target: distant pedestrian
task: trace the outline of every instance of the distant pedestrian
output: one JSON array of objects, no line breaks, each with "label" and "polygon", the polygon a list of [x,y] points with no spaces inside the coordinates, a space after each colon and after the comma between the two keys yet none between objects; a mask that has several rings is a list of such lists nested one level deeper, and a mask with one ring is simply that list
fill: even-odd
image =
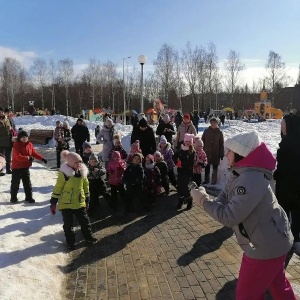
[{"label": "distant pedestrian", "polygon": [[204,150],[203,149],[203,142],[200,137],[196,136],[194,140],[195,154],[194,168],[194,172],[192,180],[198,185],[196,186],[200,186],[202,182],[202,172],[203,168],[205,168],[207,164],[207,156]]},{"label": "distant pedestrian", "polygon": [[98,134],[99,136],[100,131],[100,127],[98,124],[95,129],[95,132],[96,144],[100,144],[97,139]]},{"label": "distant pedestrian", "polygon": [[224,127],[225,121],[225,114],[222,114],[222,116],[221,114],[219,118],[221,123]]},{"label": "distant pedestrian", "polygon": [[182,113],[179,111],[176,113],[174,120],[175,118],[175,123],[177,131],[179,126],[182,122],[183,120],[183,118]]},{"label": "distant pedestrian", "polygon": [[155,134],[159,136],[159,138],[163,135],[165,136],[168,142],[172,145],[173,145],[173,141],[172,139],[175,134],[175,130],[171,122],[170,123],[170,118],[168,114],[166,114],[162,119],[162,120],[158,126]]},{"label": "distant pedestrian", "polygon": [[72,128],[71,131],[72,137],[74,141],[75,145],[75,150],[82,158],[83,154],[83,144],[85,141],[90,142],[90,136],[89,131],[85,124],[84,123],[82,118],[79,118],[76,123]]},{"label": "distant pedestrian", "polygon": [[253,131],[232,136],[225,141],[225,146],[228,150],[226,154],[230,167],[231,175],[224,188],[216,199],[211,199],[206,192],[204,186],[197,189],[192,188],[191,193],[194,203],[200,206],[213,218],[225,226],[233,227],[238,243],[244,252],[237,283],[236,294],[236,300],[253,299],[264,299],[268,288],[274,299],[283,300],[297,300],[285,273],[284,268],[286,257],[292,246],[293,239],[287,215],[279,204],[271,188],[270,181],[277,161],[266,145],[260,139],[257,132]]}]

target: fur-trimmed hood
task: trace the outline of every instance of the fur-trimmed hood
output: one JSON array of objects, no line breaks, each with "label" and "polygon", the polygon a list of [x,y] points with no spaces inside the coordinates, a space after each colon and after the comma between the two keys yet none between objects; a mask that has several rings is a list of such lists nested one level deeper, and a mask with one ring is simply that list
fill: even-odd
[{"label": "fur-trimmed hood", "polygon": [[161,152],[162,151],[166,151],[170,149],[171,147],[171,145],[168,141],[166,144],[166,148],[163,149],[161,146],[161,145],[159,142],[157,149]]},{"label": "fur-trimmed hood", "polygon": [[[66,162],[61,165],[60,170],[62,172],[68,177],[75,176],[75,170],[72,168],[71,168]],[[87,177],[88,173],[88,169],[85,164],[81,164],[81,166],[79,170],[82,177]]]}]

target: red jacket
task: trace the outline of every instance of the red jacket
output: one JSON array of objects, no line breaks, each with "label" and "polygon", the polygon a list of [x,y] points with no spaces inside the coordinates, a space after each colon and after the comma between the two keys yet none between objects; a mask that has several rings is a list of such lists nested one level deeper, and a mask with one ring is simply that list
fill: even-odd
[{"label": "red jacket", "polygon": [[43,156],[38,153],[34,148],[32,143],[28,142],[16,141],[13,145],[12,158],[12,162],[11,169],[15,169],[28,168],[32,165],[32,161],[29,160],[30,155],[31,156],[35,158],[35,159],[42,160]]}]

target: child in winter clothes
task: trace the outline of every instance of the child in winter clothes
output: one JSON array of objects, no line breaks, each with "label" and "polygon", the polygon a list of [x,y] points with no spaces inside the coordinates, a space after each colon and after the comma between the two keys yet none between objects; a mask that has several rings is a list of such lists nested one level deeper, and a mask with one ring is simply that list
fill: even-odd
[{"label": "child in winter clothes", "polygon": [[194,172],[192,180],[196,183],[198,187],[201,185],[202,179],[201,175],[202,173],[203,167],[204,169],[207,164],[207,157],[205,152],[203,149],[203,142],[200,137],[196,136],[194,140],[195,151],[196,151],[194,167]]},{"label": "child in winter clothes", "polygon": [[146,200],[147,201],[143,202],[144,209],[149,210],[154,202],[155,202],[157,195],[158,188],[161,184],[161,175],[159,169],[154,163],[154,159],[153,155],[149,154],[146,157],[145,161],[144,174],[145,172],[144,184],[144,188],[146,199]]},{"label": "child in winter clothes", "polygon": [[293,244],[293,238],[287,216],[283,209],[279,204],[271,188],[272,172],[275,168],[276,159],[266,145],[261,140],[257,132],[253,131],[236,135],[227,139],[224,145],[228,150],[226,154],[230,167],[231,175],[224,188],[216,199],[211,199],[202,186],[198,189],[192,188],[191,192],[194,203],[202,207],[210,216],[224,226],[233,227],[238,243],[244,252],[236,288],[236,299],[265,299],[267,288],[275,299],[295,300],[296,298],[290,283],[286,277],[284,268],[286,257]]},{"label": "child in winter clothes", "polygon": [[111,156],[114,151],[118,151],[120,153],[121,157],[122,160],[126,160],[128,155],[127,154],[126,150],[123,147],[121,142],[121,138],[119,134],[115,134],[114,137],[113,143],[113,147],[109,154],[109,159],[111,159]]},{"label": "child in winter clothes", "polygon": [[63,221],[63,227],[68,248],[68,249],[73,250],[75,249],[75,235],[73,225],[73,217],[75,216],[81,227],[82,234],[87,242],[93,244],[97,242],[97,239],[93,237],[91,227],[86,208],[88,205],[90,197],[89,190],[89,184],[87,176],[88,172],[87,167],[83,164],[80,155],[64,150],[61,154],[62,159],[66,161],[60,168],[56,184],[54,188],[50,202],[50,211],[53,216],[56,212],[56,206],[58,202],[58,210],[62,211]]},{"label": "child in winter clothes", "polygon": [[84,142],[82,146],[83,150],[83,154],[82,159],[84,164],[87,165],[89,161],[90,156],[93,154],[92,147],[90,143],[88,142]]},{"label": "child in winter clothes", "polygon": [[158,151],[162,154],[163,158],[166,163],[168,167],[168,176],[171,183],[175,188],[177,184],[177,182],[175,177],[174,170],[175,164],[173,159],[174,153],[170,143],[168,143],[166,138],[163,134],[160,139],[160,142],[158,146]]},{"label": "child in winter clothes", "polygon": [[133,158],[134,155],[138,153],[142,154],[142,152],[140,148],[140,144],[139,140],[136,140],[131,146],[130,152],[127,158],[127,159],[126,163],[129,164],[132,162]]},{"label": "child in winter clothes", "polygon": [[61,152],[64,150],[69,150],[69,142],[71,139],[71,130],[70,130],[68,121],[64,121],[62,125],[62,127],[60,122],[61,121],[57,121],[57,126],[54,133],[54,137],[57,143],[56,146],[56,150],[57,166],[58,170],[60,168],[61,160]]},{"label": "child in winter clothes", "polygon": [[168,168],[166,163],[163,159],[163,158],[162,154],[158,151],[157,150],[154,154],[155,166],[159,169],[161,177],[161,185],[164,189],[165,190],[165,194],[168,195],[169,193],[169,183],[168,172]]},{"label": "child in winter clothes", "polygon": [[111,189],[111,195],[113,203],[116,205],[118,201],[118,190],[120,194],[123,202],[124,201],[126,200],[126,193],[124,187],[123,180],[123,176],[126,168],[126,164],[125,163],[121,158],[121,154],[117,151],[113,151],[111,157],[111,159],[106,169],[109,174],[109,178],[108,181],[110,185]]},{"label": "child in winter clothes", "polygon": [[141,199],[142,195],[142,191],[144,178],[144,170],[142,166],[142,163],[143,157],[141,153],[137,153],[132,156],[132,161],[127,167],[124,173],[123,180],[124,183],[126,187],[127,192],[127,196],[126,211],[130,211],[129,210],[132,204],[133,199],[137,197],[137,198]]},{"label": "child in winter clothes", "polygon": [[13,145],[12,164],[11,169],[12,167],[11,193],[11,197],[10,202],[14,203],[18,202],[17,195],[19,188],[20,181],[22,180],[25,193],[25,201],[29,203],[34,203],[35,201],[32,196],[32,184],[31,184],[29,168],[32,164],[32,162],[35,158],[42,161],[46,164],[47,160],[40,154],[35,150],[33,144],[28,141],[28,136],[27,132],[22,130],[18,132],[17,139]]},{"label": "child in winter clothes", "polygon": [[177,190],[179,198],[177,209],[181,209],[183,204],[183,203],[187,203],[187,208],[188,210],[192,208],[192,198],[190,192],[189,186],[188,186],[191,181],[193,175],[193,171],[195,158],[195,150],[193,145],[193,141],[194,135],[192,134],[185,134],[184,139],[184,145],[181,145],[181,149],[177,152],[176,152],[174,156],[174,160],[176,163],[178,175],[177,182]]},{"label": "child in winter clothes", "polygon": [[88,212],[90,216],[97,216],[97,209],[99,210],[100,205],[100,201],[99,197],[102,195],[107,202],[110,207],[116,212],[116,208],[112,200],[110,195],[107,191],[107,188],[102,176],[106,174],[106,172],[99,161],[97,155],[91,154],[89,158],[88,167],[89,172],[87,176],[88,177],[90,194],[90,202]]}]

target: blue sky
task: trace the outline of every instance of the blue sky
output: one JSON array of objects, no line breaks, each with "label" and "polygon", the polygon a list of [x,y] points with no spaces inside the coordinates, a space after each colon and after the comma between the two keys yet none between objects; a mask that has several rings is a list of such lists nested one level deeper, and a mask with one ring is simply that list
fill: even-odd
[{"label": "blue sky", "polygon": [[141,53],[148,57],[148,67],[151,65],[163,43],[168,43],[178,50],[183,49],[188,40],[194,45],[201,45],[205,46],[212,41],[216,46],[219,59],[221,63],[226,57],[231,49],[238,51],[248,68],[263,68],[270,50],[279,53],[290,68],[297,70],[300,63],[300,0],[253,0],[249,1],[237,0],[97,0],[47,0],[0,0],[0,59],[10,54],[14,55],[26,64],[34,57],[40,57],[57,60],[68,57],[73,59],[76,65],[87,64],[90,58],[95,57],[102,61],[110,60],[121,66],[123,57],[132,56],[127,64],[138,65],[137,58]]}]

